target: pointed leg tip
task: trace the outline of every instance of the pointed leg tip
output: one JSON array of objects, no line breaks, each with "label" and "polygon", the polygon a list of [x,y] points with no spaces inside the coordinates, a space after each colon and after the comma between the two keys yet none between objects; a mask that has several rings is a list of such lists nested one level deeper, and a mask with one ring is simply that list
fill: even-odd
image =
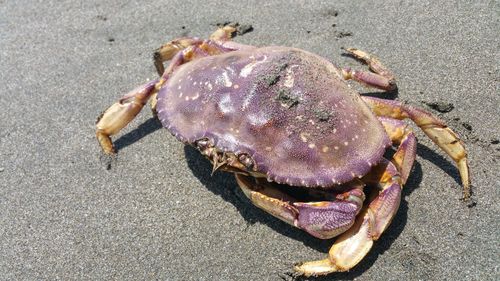
[{"label": "pointed leg tip", "polygon": [[465,186],[464,187],[463,194],[461,200],[462,201],[466,204],[468,208],[472,208],[476,206],[477,204],[477,203],[472,197],[473,194],[469,185]]},{"label": "pointed leg tip", "polygon": [[107,170],[111,170],[112,167],[116,165],[117,161],[117,156],[116,152],[113,151],[112,153],[106,152],[102,152],[100,155],[100,162],[101,162],[103,167]]}]

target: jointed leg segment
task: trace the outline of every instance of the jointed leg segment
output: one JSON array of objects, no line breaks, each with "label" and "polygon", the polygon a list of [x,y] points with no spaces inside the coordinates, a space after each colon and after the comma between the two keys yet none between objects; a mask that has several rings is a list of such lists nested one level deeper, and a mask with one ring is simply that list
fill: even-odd
[{"label": "jointed leg segment", "polygon": [[445,123],[429,113],[423,110],[409,106],[397,101],[380,99],[378,98],[363,96],[363,100],[369,105],[374,113],[378,116],[383,116],[401,120],[408,118],[412,120],[415,124],[421,128],[428,137],[442,149],[455,161],[461,176],[463,187],[463,197],[465,201],[470,198],[470,183],[468,166],[467,161],[467,154],[463,143],[455,133],[451,129],[447,127]]},{"label": "jointed leg segment", "polygon": [[[216,43],[209,40],[202,40],[195,38],[180,38],[169,42],[160,47],[154,54],[154,62],[158,72],[161,77],[138,88],[125,95],[117,102],[108,108],[98,119],[96,123],[96,136],[105,154],[112,155],[116,153],[110,137],[117,133],[129,123],[141,110],[146,102],[152,98],[151,106],[155,114],[156,110],[156,95],[159,90],[176,68],[182,64],[201,57],[223,53],[229,50]],[[215,32],[211,37],[215,40],[223,41],[229,39],[232,27],[224,27]],[[163,63],[168,60],[172,60],[167,69],[164,68]]]},{"label": "jointed leg segment", "polygon": [[[445,123],[424,110],[405,105],[400,102],[396,101],[380,99],[372,97],[363,96],[364,101],[368,104],[377,116],[387,117],[400,120],[408,118],[417,124],[425,133],[430,138],[455,161],[459,170],[463,186],[463,199],[467,201],[470,197],[470,183],[468,166],[467,161],[467,154],[463,143],[453,131],[447,127]],[[378,59],[372,55],[354,48],[349,48],[345,50],[352,55],[368,64],[370,68],[374,73],[365,73],[352,71],[344,68],[343,73],[345,79],[354,79],[369,86],[387,90],[395,89],[396,87],[394,76],[388,69],[384,67]],[[410,159],[398,151],[392,161],[397,167],[401,169],[402,176],[405,182],[408,175],[409,170],[413,161],[404,163],[403,159]],[[408,147],[403,150],[409,153],[413,150],[415,145],[414,136],[411,132],[401,139],[401,147]],[[397,125],[395,120],[386,120],[384,126],[390,131],[403,125]]]},{"label": "jointed leg segment", "polygon": [[416,148],[417,142],[414,134],[410,127],[404,122],[399,120],[383,117],[379,117],[380,122],[382,123],[385,129],[393,144],[398,145],[398,148],[396,152],[393,156],[391,161],[396,167],[401,174],[401,178],[402,184],[405,184],[408,178],[414,162],[416,155]]},{"label": "jointed leg segment", "polygon": [[345,80],[353,79],[359,82],[368,86],[378,88],[384,90],[391,91],[397,88],[395,81],[394,75],[374,56],[360,50],[353,48],[348,48],[344,50],[349,53],[358,59],[366,63],[369,67],[372,72],[364,71],[353,70],[349,68],[342,69],[342,73]]}]

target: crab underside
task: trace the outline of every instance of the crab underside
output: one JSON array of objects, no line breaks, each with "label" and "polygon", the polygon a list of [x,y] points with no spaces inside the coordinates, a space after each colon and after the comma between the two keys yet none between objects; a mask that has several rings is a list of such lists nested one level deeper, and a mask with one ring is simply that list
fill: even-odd
[{"label": "crab underside", "polygon": [[[401,189],[408,178],[415,158],[416,140],[411,128],[401,119],[410,119],[456,162],[464,185],[464,198],[468,200],[470,183],[465,148],[457,135],[440,120],[427,112],[398,102],[359,95],[343,81],[353,79],[368,86],[390,91],[396,88],[394,77],[375,57],[357,49],[345,49],[348,53],[369,65],[371,72],[337,67],[325,59],[300,49],[284,47],[268,47],[260,48],[239,44],[230,40],[234,27],[226,26],[218,30],[207,40],[192,38],[179,38],[160,47],[155,54],[155,65],[161,77],[132,91],[106,110],[97,122],[97,137],[104,152],[112,156],[115,152],[110,136],[116,134],[138,114],[146,102],[151,98],[153,111],[168,130],[179,140],[195,147],[212,162],[214,168],[234,173],[239,186],[252,203],[276,217],[321,239],[337,238],[326,259],[297,264],[294,270],[303,275],[322,275],[337,271],[346,271],[360,262],[390,223],[397,211],[401,197]],[[397,146],[390,160],[382,156],[390,145]],[[167,70],[162,64],[171,59]]]}]

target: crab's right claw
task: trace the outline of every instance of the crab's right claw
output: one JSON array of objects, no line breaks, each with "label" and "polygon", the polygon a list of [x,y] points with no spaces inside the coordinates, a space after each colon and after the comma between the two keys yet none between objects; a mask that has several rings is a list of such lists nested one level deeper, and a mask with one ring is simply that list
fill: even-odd
[{"label": "crab's right claw", "polygon": [[360,213],[357,217],[353,226],[339,236],[330,250],[328,258],[321,260],[300,263],[295,266],[295,271],[299,274],[307,276],[317,276],[339,271],[348,271],[362,260],[372,247],[374,243],[388,227],[397,212],[400,203],[401,195],[400,173],[397,170],[396,166],[387,160],[383,160],[378,166],[374,167],[372,173],[362,179],[372,186],[377,182],[378,187],[371,190],[372,194],[368,198],[373,198],[369,204]]},{"label": "crab's right claw", "polygon": [[108,155],[112,155],[116,153],[115,149],[111,140],[110,136],[116,134],[130,122],[141,110],[150,97],[155,91],[155,85],[159,81],[155,80],[139,87],[133,90],[124,96],[117,102],[104,111],[97,120],[96,125],[96,137],[104,153]]}]

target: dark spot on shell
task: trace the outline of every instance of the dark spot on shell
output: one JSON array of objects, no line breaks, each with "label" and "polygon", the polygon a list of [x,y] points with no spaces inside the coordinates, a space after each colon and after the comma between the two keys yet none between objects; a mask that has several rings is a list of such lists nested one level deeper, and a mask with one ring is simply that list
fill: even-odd
[{"label": "dark spot on shell", "polygon": [[491,139],[490,143],[493,144],[499,144],[500,142],[500,140],[498,139]]},{"label": "dark spot on shell", "polygon": [[281,75],[280,73],[288,67],[288,64],[286,63],[279,65],[275,72],[272,73],[267,76],[264,77],[265,84],[270,87],[270,86],[274,85],[278,82],[281,77]]},{"label": "dark spot on shell", "polygon": [[275,100],[279,101],[281,104],[285,105],[289,108],[291,108],[298,105],[299,103],[299,99],[296,97],[292,96],[290,90],[284,89],[280,89],[278,92],[277,97],[276,95]]},{"label": "dark spot on shell", "polygon": [[329,120],[331,116],[331,113],[326,110],[320,109],[316,109],[314,110],[314,114],[319,120],[320,121],[325,122]]},{"label": "dark spot on shell", "polygon": [[278,74],[272,74],[270,75],[265,77],[265,81],[267,86],[271,86],[277,83],[280,77],[280,75]]}]

